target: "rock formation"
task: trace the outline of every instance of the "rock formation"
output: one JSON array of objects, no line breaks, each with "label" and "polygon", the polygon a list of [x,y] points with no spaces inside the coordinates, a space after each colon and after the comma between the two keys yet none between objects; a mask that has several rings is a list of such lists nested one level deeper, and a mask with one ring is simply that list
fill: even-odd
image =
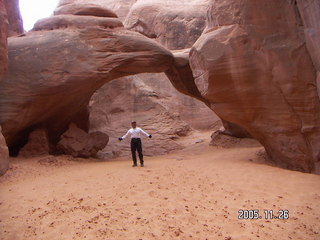
[{"label": "rock formation", "polygon": [[[86,89],[91,92],[84,95],[79,99],[82,92],[78,92],[78,99],[71,103],[72,111],[65,112],[66,107],[64,102],[57,103],[55,107],[49,107],[48,102],[53,106],[56,99],[65,98],[66,93],[57,93],[62,86],[55,85],[55,97],[35,94],[31,98],[29,107],[25,108],[25,112],[30,112],[22,119],[12,121],[11,117],[3,121],[5,128],[5,133],[13,156],[28,140],[28,133],[39,127],[48,129],[50,143],[55,143],[59,142],[59,137],[66,129],[69,122],[76,122],[78,126],[87,131],[105,131],[112,137],[117,138],[127,127],[130,120],[127,116],[135,117],[136,120],[145,119],[151,126],[158,126],[156,131],[164,135],[158,138],[154,138],[149,148],[149,153],[162,154],[181,147],[173,141],[177,136],[185,134],[191,129],[188,125],[198,128],[205,128],[217,121],[217,117],[207,109],[205,105],[198,102],[191,98],[178,93],[167,80],[164,74],[158,75],[145,75],[139,77],[139,81],[132,81],[128,78],[118,79],[119,84],[111,86],[105,86],[95,94],[95,99],[100,99],[113,93],[117,92],[117,96],[122,94],[129,95],[128,101],[134,100],[136,105],[133,110],[124,106],[124,113],[121,117],[127,120],[121,122],[117,121],[113,122],[105,121],[106,115],[100,113],[95,114],[99,109],[104,108],[109,117],[116,107],[111,104],[114,100],[107,97],[108,102],[97,101],[93,99],[90,110],[92,123],[89,130],[88,119],[89,113],[86,107],[88,101],[94,91],[83,86],[82,91]],[[105,28],[110,32],[125,31],[122,24],[111,10],[104,8],[106,1],[93,1],[89,4],[82,1],[61,1],[55,12],[55,16],[38,21],[31,32],[20,38],[10,40],[15,48],[14,43],[25,44],[31,52],[36,47],[44,48],[48,42],[56,53],[51,54],[53,63],[57,61],[61,62],[55,49],[60,48],[61,45],[54,45],[54,39],[49,40],[50,36],[58,34],[55,39],[74,31],[83,31],[92,26],[99,30],[96,35],[105,32],[100,29]],[[6,89],[13,89],[13,83],[21,82],[23,91],[27,90],[27,95],[32,95],[31,92],[41,88],[41,91],[50,92],[51,83],[46,83],[44,79],[51,79],[53,83],[58,77],[68,78],[69,67],[76,69],[78,65],[85,65],[84,60],[85,50],[78,62],[62,67],[57,71],[49,67],[51,63],[46,66],[34,62],[44,62],[45,53],[41,54],[42,60],[37,56],[30,59],[24,54],[22,62],[29,64],[23,68],[20,61],[9,73],[15,71],[15,75],[32,64],[29,76],[25,79],[14,76],[11,85],[8,80],[4,83]],[[4,96],[5,101],[11,101],[12,105],[3,104],[4,111],[11,111],[10,116],[21,107],[22,99],[18,100],[21,93],[17,92],[12,96]],[[150,85],[156,89],[157,98],[150,96],[148,100],[143,102],[136,96],[129,93],[137,90],[139,94],[146,94],[146,89],[150,89]],[[131,111],[135,111],[143,104],[147,108],[160,110],[160,114],[155,111],[148,111],[148,119],[139,117],[147,114],[141,112],[133,115]],[[107,155],[113,152],[117,155],[119,147],[126,149],[116,143],[104,151]],[[49,116],[38,117],[42,108],[51,109]],[[40,86],[34,82],[32,87],[28,86],[30,79],[36,79],[41,77]],[[167,69],[171,65],[172,59],[171,53],[167,52],[168,56]],[[76,42],[71,42],[63,47],[66,49],[77,44]],[[84,48],[82,45],[70,49],[73,53],[77,53],[77,48]],[[151,70],[142,70],[140,72],[159,71],[158,66]],[[17,121],[22,125],[20,130],[15,128]],[[118,86],[133,86],[130,88],[124,89]],[[71,63],[72,57],[64,60]],[[47,55],[51,50],[50,46],[46,51]],[[95,74],[91,75],[87,78],[94,78]],[[14,50],[16,56],[21,55]],[[114,76],[108,76],[109,81]],[[117,131],[108,131],[111,129],[117,129]],[[191,108],[184,108],[185,104]],[[65,59],[63,54],[60,59]],[[81,71],[75,75],[81,75]],[[123,44],[130,44],[129,39],[128,42]],[[39,87],[33,88],[36,84]],[[103,95],[99,97],[99,92]],[[157,124],[162,123],[162,127]],[[103,85],[102,81],[99,87]],[[16,68],[19,64],[20,68]]]},{"label": "rock formation", "polygon": [[100,132],[94,132],[90,133],[90,134],[79,128],[73,123],[69,125],[68,130],[61,136],[61,140],[58,142],[57,149],[61,151],[66,154],[70,155],[74,157],[82,157],[84,158],[95,157],[98,152],[104,148],[108,144],[109,138],[107,134]]},{"label": "rock formation", "polygon": [[[113,82],[104,86],[95,93],[90,104],[90,131],[102,131],[106,133],[110,136],[110,141],[105,149],[98,156],[105,158],[109,156],[115,156],[128,154],[129,149],[127,144],[119,143],[116,139],[125,132],[130,125],[130,121],[133,119],[137,120],[140,125],[155,134],[153,140],[144,142],[145,147],[144,151],[146,155],[151,155],[164,154],[170,151],[182,148],[175,140],[179,137],[178,132],[183,131],[190,132],[194,129],[209,129],[218,121],[217,117],[206,105],[195,99],[178,92],[172,85],[163,73],[141,74],[132,77],[120,78]],[[110,7],[113,11],[127,19],[128,26],[124,26],[130,28],[129,24],[136,25],[130,30],[139,31],[139,23],[144,22],[145,29],[152,29],[154,24],[163,26],[153,31],[166,31],[179,32],[181,25],[187,30],[179,33],[179,39],[172,37],[172,34],[162,34],[158,32],[159,38],[154,39],[161,43],[166,47],[183,48],[192,46],[192,45],[200,35],[205,26],[205,9],[202,4],[201,10],[195,11],[194,8],[184,8],[183,11],[171,8],[170,13],[176,11],[177,18],[174,25],[169,21],[164,21],[168,7],[168,2],[157,1],[157,4],[153,4],[153,9],[157,9],[162,15],[158,18],[153,20],[146,18],[145,13],[151,5],[146,1],[137,1],[130,10],[128,5],[130,1],[126,1],[126,5],[122,4],[125,8],[120,8],[116,7],[119,1],[90,1],[90,4]],[[66,6],[84,4],[84,1],[78,0],[71,1],[61,1],[59,6]],[[176,6],[181,5],[183,1],[170,1]],[[188,64],[188,52],[184,61],[183,64]],[[126,8],[128,15],[124,16],[124,9]],[[147,9],[137,11],[141,7]],[[144,31],[140,31],[142,34],[147,35]],[[197,91],[195,86],[192,91]],[[180,17],[181,12],[185,13]],[[152,17],[154,15],[150,14],[148,16]],[[181,61],[181,56],[177,61]]]},{"label": "rock formation", "polygon": [[0,82],[3,77],[4,77],[4,73],[6,72],[7,68],[7,63],[8,59],[7,54],[7,39],[10,35],[11,36],[17,35],[23,32],[22,24],[22,20],[20,14],[18,2],[18,0],[14,0],[10,1],[8,0],[0,0]]},{"label": "rock formation", "polygon": [[303,24],[307,47],[310,55],[313,61],[315,67],[317,71],[317,77],[318,93],[320,96],[320,20],[319,22],[320,16],[320,1],[308,0],[297,0],[297,3],[300,15],[301,15]]},{"label": "rock formation", "polygon": [[[190,1],[180,0],[167,1],[153,0],[138,0],[131,8],[124,23],[125,28],[136,31],[156,40],[166,47],[173,50],[182,50],[175,53],[177,63],[167,74],[177,90],[184,94],[191,96],[207,104],[207,101],[199,95],[193,79],[192,73],[188,63],[189,59],[188,55],[190,51],[186,48],[190,48],[201,35],[206,25],[206,15],[209,3],[209,0],[194,0]],[[197,119],[192,122],[201,122],[201,119],[206,119],[208,125],[200,127],[208,129],[208,126],[213,124],[217,119],[216,115],[204,110],[204,105],[194,100],[191,105],[202,110],[198,114]],[[227,131],[233,133],[233,136],[240,137],[251,137],[249,133],[239,126],[224,120],[222,122]],[[166,80],[163,75],[158,74],[158,79],[162,79],[162,85]],[[192,112],[193,106],[183,105],[184,108]],[[185,121],[191,120],[195,118],[181,118]],[[184,99],[181,96],[179,100],[181,105]],[[183,70],[179,73],[175,72],[176,70]],[[184,63],[184,67],[178,66]],[[186,87],[190,90],[186,92]]]},{"label": "rock formation", "polygon": [[[50,142],[55,143],[59,141],[59,136],[66,130],[68,125],[78,115],[86,112],[86,108],[93,93],[103,85],[113,79],[143,72],[161,72],[169,68],[173,60],[172,54],[160,45],[137,33],[123,29],[119,20],[115,25],[115,18],[90,16],[84,15],[58,15],[39,23],[35,28],[43,31],[31,31],[20,37],[13,37],[9,39],[9,59],[10,63],[7,75],[0,85],[0,122],[3,127],[3,133],[11,150],[18,149],[25,144],[29,132],[39,127],[47,129]],[[48,24],[51,20],[55,29],[48,29]],[[97,21],[102,24],[104,28],[94,25]],[[87,24],[81,24],[81,20]],[[50,61],[47,60],[50,54]]]},{"label": "rock formation", "polygon": [[[113,139],[120,133],[111,130],[115,128],[125,131],[129,116],[143,120],[146,131],[150,125],[158,129],[154,116],[159,116],[159,121],[168,121],[164,128],[165,134],[174,137],[180,134],[187,134],[189,128],[179,118],[179,114],[172,113],[163,97],[166,90],[155,91],[151,86],[161,89],[160,81],[152,82],[158,77],[147,75],[118,79],[97,92],[88,107],[91,96],[106,83],[117,78],[144,72],[165,72],[174,87],[180,92],[198,99],[211,108],[222,119],[227,131],[240,136],[251,135],[262,143],[273,160],[283,167],[306,172],[313,172],[320,159],[319,137],[320,109],[316,78],[320,79],[319,42],[319,1],[246,0],[242,1],[209,0],[177,1],[139,0],[135,1],[93,0],[89,2],[82,0],[61,0],[55,16],[39,21],[32,32],[9,39],[9,70],[4,80],[0,85],[0,123],[11,150],[19,149],[27,140],[28,134],[35,129],[42,128],[48,130],[49,142],[56,144],[71,121],[88,131],[105,129]],[[125,26],[146,36],[124,29],[122,23],[116,16],[125,19]],[[207,3],[209,8],[205,30],[204,19]],[[169,101],[174,102],[181,98],[167,95]],[[108,124],[101,124],[97,116],[103,116]],[[122,106],[135,98],[140,98],[132,105]],[[98,102],[112,102],[108,108]],[[144,112],[150,112],[152,118],[145,118]],[[155,41],[172,50],[179,50],[172,53]],[[129,85],[131,93],[122,87]],[[91,125],[89,125],[89,111],[91,111]],[[6,14],[0,11],[0,18]],[[2,54],[0,61],[6,61]],[[116,91],[122,88],[121,95]],[[173,123],[177,124],[170,129]]]},{"label": "rock formation", "polygon": [[[1,81],[7,69],[7,31],[8,25],[7,18],[7,14],[4,0],[0,0],[0,81]],[[1,131],[1,125],[0,127],[0,176],[4,174],[7,170],[9,166],[9,156],[7,146],[4,138]]]},{"label": "rock formation", "polygon": [[[5,0],[0,0],[0,80],[1,82],[7,70],[8,61],[7,46],[7,37],[19,34],[23,31],[22,26],[22,22],[19,9],[18,2],[17,0],[11,0],[13,1]],[[4,174],[8,168],[9,164],[9,158],[8,149],[4,138],[1,131],[1,125],[0,127],[0,175]]]},{"label": "rock formation", "polygon": [[8,30],[8,37],[15,36],[20,34],[23,33],[23,23],[22,18],[20,13],[19,4],[19,0],[4,0],[5,4],[5,9],[7,10],[8,16],[8,21],[9,25]]},{"label": "rock formation", "polygon": [[301,22],[294,2],[273,0],[257,1],[252,0],[240,1],[229,1],[217,0],[211,2],[207,28],[205,32],[191,49],[190,62],[196,84],[203,98],[210,102],[211,108],[224,120],[237,124],[245,129],[254,137],[262,143],[273,160],[286,168],[308,172],[313,171],[316,163],[319,159],[319,142],[320,138],[319,129],[319,99],[317,93],[315,70],[307,50],[305,42],[300,33]]},{"label": "rock formation", "polygon": [[4,73],[6,72],[7,66],[7,36],[8,28],[7,13],[4,0],[0,0],[0,82],[3,77]]}]

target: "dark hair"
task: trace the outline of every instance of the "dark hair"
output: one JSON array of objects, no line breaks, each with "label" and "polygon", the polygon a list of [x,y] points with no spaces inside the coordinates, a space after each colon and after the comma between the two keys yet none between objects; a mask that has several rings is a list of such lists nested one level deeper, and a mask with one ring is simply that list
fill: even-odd
[{"label": "dark hair", "polygon": [[131,124],[134,123],[136,123],[136,121],[132,121]]}]

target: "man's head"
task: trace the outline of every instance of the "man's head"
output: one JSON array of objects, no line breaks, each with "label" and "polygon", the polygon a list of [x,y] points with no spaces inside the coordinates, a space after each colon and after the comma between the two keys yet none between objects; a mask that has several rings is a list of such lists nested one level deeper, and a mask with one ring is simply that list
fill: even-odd
[{"label": "man's head", "polygon": [[132,128],[136,128],[136,121],[132,121],[131,124]]}]

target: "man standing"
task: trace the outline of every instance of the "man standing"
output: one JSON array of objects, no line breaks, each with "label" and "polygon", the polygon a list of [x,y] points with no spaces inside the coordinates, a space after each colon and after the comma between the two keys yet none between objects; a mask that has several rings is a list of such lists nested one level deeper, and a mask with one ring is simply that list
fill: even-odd
[{"label": "man standing", "polygon": [[136,127],[136,121],[132,121],[131,124],[132,128],[122,137],[119,138],[119,141],[121,141],[126,138],[130,133],[131,137],[131,150],[133,163],[133,167],[136,167],[137,165],[136,152],[137,149],[139,157],[140,161],[140,166],[143,167],[144,165],[142,150],[141,134],[143,134],[148,137],[152,139],[152,135],[150,135],[144,131],[140,128]]}]

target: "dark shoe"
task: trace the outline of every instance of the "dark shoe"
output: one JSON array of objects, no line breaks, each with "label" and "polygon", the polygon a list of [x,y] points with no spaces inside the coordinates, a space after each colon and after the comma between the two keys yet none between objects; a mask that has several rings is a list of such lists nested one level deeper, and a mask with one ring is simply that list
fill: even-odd
[{"label": "dark shoe", "polygon": [[144,167],[144,164],[142,163],[141,162],[140,167]]},{"label": "dark shoe", "polygon": [[133,164],[132,167],[137,167],[137,164]]}]

